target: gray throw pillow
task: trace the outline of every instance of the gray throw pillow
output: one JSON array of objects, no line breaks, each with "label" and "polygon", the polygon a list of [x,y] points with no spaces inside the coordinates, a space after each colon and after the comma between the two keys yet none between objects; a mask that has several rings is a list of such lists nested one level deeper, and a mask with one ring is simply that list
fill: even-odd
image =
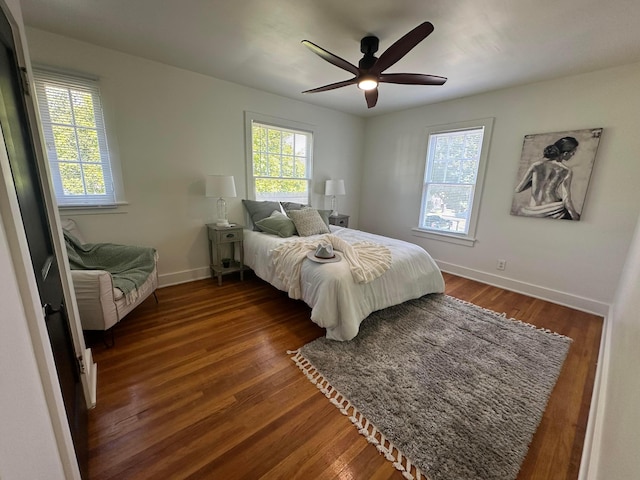
[{"label": "gray throw pillow", "polygon": [[253,224],[253,230],[260,231],[260,228],[255,224],[260,220],[269,217],[273,211],[280,211],[280,203],[275,201],[258,201],[243,199],[242,202],[249,215],[250,218]]},{"label": "gray throw pillow", "polygon": [[286,215],[278,211],[273,211],[270,216],[256,222],[256,226],[258,227],[264,232],[276,235],[285,238],[296,234],[296,228],[294,222]]},{"label": "gray throw pillow", "polygon": [[280,202],[282,206],[285,211],[292,210],[300,210],[300,209],[308,207],[308,205],[298,203],[294,202]]},{"label": "gray throw pillow", "polygon": [[331,212],[331,210],[318,210],[318,212],[321,217],[328,228],[329,228],[330,222],[329,224],[329,219]]},{"label": "gray throw pillow", "polygon": [[300,236],[307,236],[326,233],[330,233],[329,229],[316,209],[310,208],[306,208],[299,210],[290,210],[288,214],[294,223],[297,231]]}]

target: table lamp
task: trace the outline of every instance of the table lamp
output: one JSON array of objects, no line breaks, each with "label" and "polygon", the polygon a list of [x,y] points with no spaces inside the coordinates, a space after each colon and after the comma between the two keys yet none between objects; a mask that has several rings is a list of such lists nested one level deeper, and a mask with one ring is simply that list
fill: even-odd
[{"label": "table lamp", "polygon": [[344,179],[339,179],[335,180],[326,180],[325,187],[325,196],[331,196],[331,212],[330,216],[334,216],[334,217],[339,215],[337,209],[336,195],[345,195]]},{"label": "table lamp", "polygon": [[230,226],[227,217],[227,213],[226,202],[224,198],[232,198],[236,197],[236,190],[233,176],[221,175],[208,175],[206,181],[206,197],[218,197],[217,204],[217,215],[216,226]]}]

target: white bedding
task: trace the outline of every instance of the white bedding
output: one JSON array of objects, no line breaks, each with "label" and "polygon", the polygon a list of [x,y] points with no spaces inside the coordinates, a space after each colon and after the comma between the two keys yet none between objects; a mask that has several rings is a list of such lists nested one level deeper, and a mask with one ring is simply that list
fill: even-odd
[{"label": "white bedding", "polygon": [[[307,259],[303,261],[300,275],[301,293],[299,298],[311,307],[311,320],[325,329],[327,338],[345,341],[353,338],[358,334],[360,324],[370,313],[426,294],[444,291],[444,282],[441,272],[429,254],[422,248],[414,244],[357,230],[332,226],[330,232],[350,243],[366,241],[387,246],[391,252],[392,262],[390,269],[370,283],[355,283],[347,261],[320,264]],[[272,250],[284,242],[296,240],[300,237],[281,238],[277,236],[244,229],[244,262],[261,278],[286,293],[287,288],[277,276],[272,257]],[[315,237],[304,237],[307,241]]]}]

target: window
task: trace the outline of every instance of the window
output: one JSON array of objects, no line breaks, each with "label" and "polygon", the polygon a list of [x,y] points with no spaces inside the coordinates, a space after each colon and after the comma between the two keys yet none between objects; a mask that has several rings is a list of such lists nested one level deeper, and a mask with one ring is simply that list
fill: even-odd
[{"label": "window", "polygon": [[34,73],[35,85],[47,154],[57,203],[60,207],[78,206],[91,207],[112,206],[116,204],[116,191],[113,180],[112,167],[106,136],[99,90],[96,81],[74,76],[36,69]]},{"label": "window", "polygon": [[255,114],[247,114],[247,130],[250,134],[249,161],[249,170],[248,183],[249,197],[258,200],[286,201],[310,204],[310,187],[312,167],[312,146],[313,134],[309,127],[279,119],[269,118]]},{"label": "window", "polygon": [[493,119],[429,128],[428,133],[428,145],[418,231],[439,235],[439,240],[443,237],[460,240],[466,244],[473,244],[481,190]]}]

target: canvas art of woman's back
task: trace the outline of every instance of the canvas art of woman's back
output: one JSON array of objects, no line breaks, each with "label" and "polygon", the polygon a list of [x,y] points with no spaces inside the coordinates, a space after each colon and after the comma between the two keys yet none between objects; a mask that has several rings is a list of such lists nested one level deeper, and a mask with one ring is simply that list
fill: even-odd
[{"label": "canvas art of woman's back", "polygon": [[532,164],[529,168],[516,188],[514,192],[519,193],[531,187],[531,198],[528,206],[521,207],[520,215],[561,219],[580,220],[580,216],[574,207],[571,198],[571,182],[573,175],[572,170],[563,163],[571,159],[575,153],[579,143],[574,137],[563,137],[545,148],[543,152],[543,159]]}]

